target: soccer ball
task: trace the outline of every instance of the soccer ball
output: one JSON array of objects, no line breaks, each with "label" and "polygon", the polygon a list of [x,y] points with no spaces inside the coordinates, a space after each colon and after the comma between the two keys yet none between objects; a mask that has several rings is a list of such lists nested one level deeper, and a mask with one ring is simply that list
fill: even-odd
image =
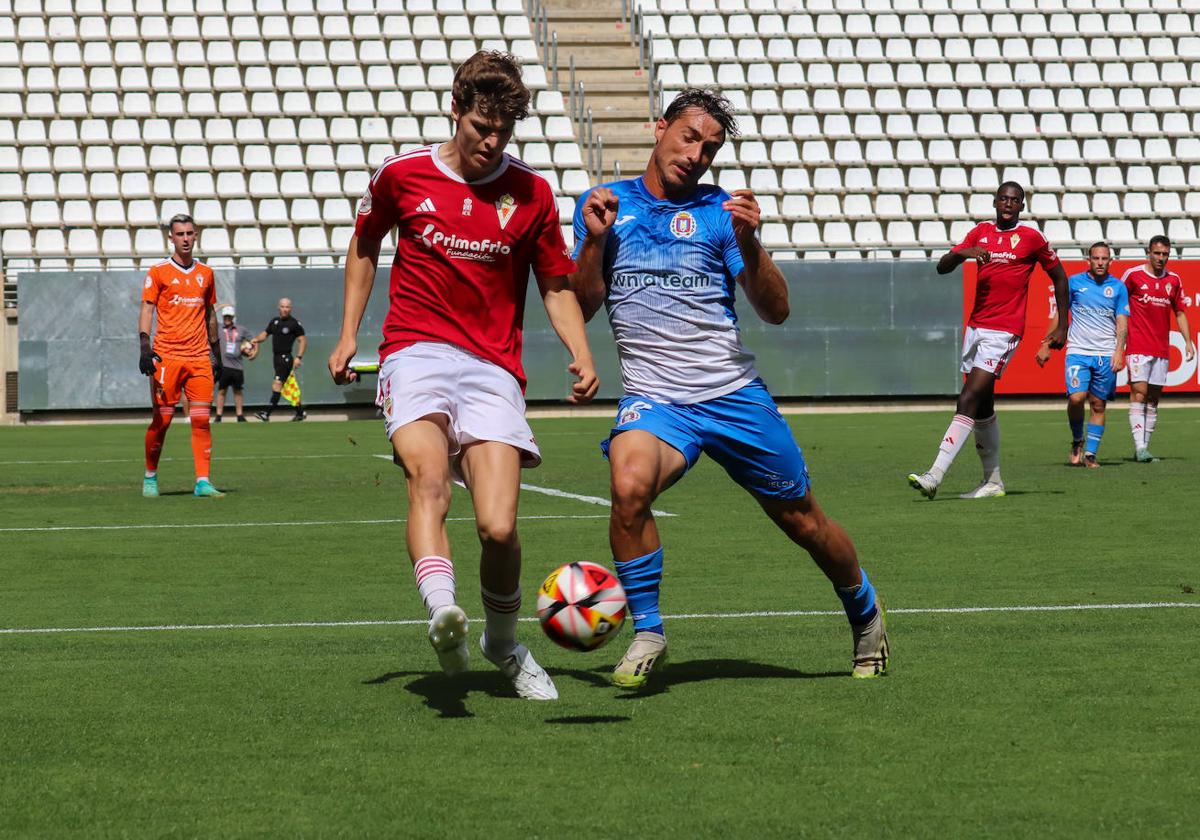
[{"label": "soccer ball", "polygon": [[584,651],[594,650],[616,636],[624,622],[627,609],[626,595],[616,576],[604,567],[590,562],[575,562],[560,567],[548,576],[539,590],[537,609],[541,626],[548,637],[562,647]]}]

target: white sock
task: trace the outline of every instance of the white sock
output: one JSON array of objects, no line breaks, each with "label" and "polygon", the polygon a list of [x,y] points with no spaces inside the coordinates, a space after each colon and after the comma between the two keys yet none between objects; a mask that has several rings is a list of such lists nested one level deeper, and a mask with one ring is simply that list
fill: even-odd
[{"label": "white sock", "polygon": [[1156,426],[1158,410],[1156,405],[1145,403],[1145,410],[1144,433],[1144,441],[1143,446],[1149,449],[1150,442]]},{"label": "white sock", "polygon": [[206,482],[209,480],[207,475],[203,476],[198,476],[196,480],[197,484],[201,482]]},{"label": "white sock", "polygon": [[1129,421],[1134,444],[1136,451],[1145,448],[1145,428],[1146,404],[1141,402],[1131,402],[1129,408]]},{"label": "white sock", "polygon": [[965,442],[970,435],[975,423],[974,419],[957,413],[953,418],[939,446],[939,451],[928,473],[938,482],[941,482]]},{"label": "white sock", "polygon": [[156,471],[147,470],[145,473],[145,478],[156,478]]},{"label": "white sock", "polygon": [[522,593],[519,585],[515,592],[507,595],[500,595],[481,587],[481,593],[485,616],[485,630],[488,647],[493,653],[508,653],[515,644],[515,632],[520,612]]},{"label": "white sock", "polygon": [[1000,473],[1000,431],[997,418],[994,414],[987,418],[977,421],[974,428],[974,434],[977,450],[983,466],[983,481],[1002,484]]},{"label": "white sock", "polygon": [[448,558],[437,556],[427,556],[414,563],[414,573],[419,592],[431,619],[437,609],[455,604],[455,583],[453,565]]}]

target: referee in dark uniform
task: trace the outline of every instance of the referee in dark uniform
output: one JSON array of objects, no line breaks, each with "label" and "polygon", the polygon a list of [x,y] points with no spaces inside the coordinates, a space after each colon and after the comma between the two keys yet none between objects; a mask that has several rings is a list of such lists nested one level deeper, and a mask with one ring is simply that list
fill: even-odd
[{"label": "referee in dark uniform", "polygon": [[[256,416],[264,422],[269,421],[271,414],[278,406],[283,385],[295,369],[299,368],[306,348],[306,340],[304,328],[298,320],[292,316],[292,301],[284,297],[278,304],[279,316],[271,320],[263,332],[251,339],[256,345],[266,341],[268,336],[272,337],[274,373],[270,403],[266,409],[256,412]],[[303,421],[307,416],[301,404],[297,404],[292,421]],[[294,354],[292,348],[296,345]]]}]

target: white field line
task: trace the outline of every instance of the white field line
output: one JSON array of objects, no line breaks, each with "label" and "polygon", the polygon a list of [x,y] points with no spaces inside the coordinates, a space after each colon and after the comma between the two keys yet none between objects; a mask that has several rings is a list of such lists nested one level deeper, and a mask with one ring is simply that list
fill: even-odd
[{"label": "white field line", "polygon": [[[332,459],[365,458],[366,454],[341,453],[343,454],[307,454],[303,455],[281,454],[248,455],[242,456],[212,456],[212,461],[269,460]],[[24,460],[10,460],[0,461],[0,465],[37,465],[139,463],[144,463],[144,458],[84,459]],[[186,461],[191,464],[191,457],[162,457],[159,462]],[[390,456],[375,456],[388,458],[390,461]]]},{"label": "white field line", "polygon": [[[600,497],[578,494],[552,488],[543,487],[525,483],[520,483],[520,489],[553,497],[570,499],[611,508],[611,500]],[[677,515],[659,510],[651,510],[656,516],[673,517]],[[387,455],[375,455],[374,457],[391,461],[393,456]],[[466,485],[462,481],[454,480],[456,485],[465,489]]]},{"label": "white field line", "polygon": [[[0,528],[0,533],[27,532],[100,531],[191,529],[245,528],[262,527],[298,527],[321,526],[398,524],[407,523],[407,518],[388,518],[384,519],[280,521],[220,523],[141,524],[64,526],[26,527],[12,527]],[[522,521],[554,520],[608,519],[606,514],[576,515],[526,515],[517,517]],[[447,517],[447,522],[475,522],[474,517]]]},{"label": "white field line", "polygon": [[[0,635],[113,632],[150,632],[173,631],[363,627],[379,626],[426,626],[428,619],[408,619],[386,620],[370,620],[316,621],[260,623],[194,624],[126,626],[24,628],[0,628]],[[1117,610],[1185,609],[1200,608],[1200,602],[1146,602],[1136,603],[988,606],[960,607],[900,608],[888,609],[890,615],[905,614],[918,615],[957,614],[1106,611]],[[665,620],[718,620],[752,618],[809,617],[843,616],[842,610],[809,610],[805,611],[768,611],[725,613],[694,613],[663,616]],[[537,618],[525,617],[521,622],[534,622]],[[469,621],[483,621],[473,618]]]}]

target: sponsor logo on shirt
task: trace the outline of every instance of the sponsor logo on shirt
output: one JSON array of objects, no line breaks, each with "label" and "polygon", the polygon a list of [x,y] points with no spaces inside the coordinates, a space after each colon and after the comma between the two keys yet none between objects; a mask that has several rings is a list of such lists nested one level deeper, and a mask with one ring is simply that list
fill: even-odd
[{"label": "sponsor logo on shirt", "polygon": [[417,212],[436,212],[436,208],[430,197],[426,197],[417,207]]},{"label": "sponsor logo on shirt", "polygon": [[697,224],[694,216],[689,212],[685,210],[679,210],[672,218],[670,224],[670,229],[673,235],[677,238],[691,238],[695,233],[697,228]]},{"label": "sponsor logo on shirt", "polygon": [[614,226],[621,226],[627,223],[636,219],[636,216],[632,215],[626,215],[619,218],[614,221]]},{"label": "sponsor logo on shirt", "polygon": [[638,272],[618,272],[612,276],[611,287],[619,289],[637,288],[655,286],[670,289],[688,289],[707,288],[716,284],[714,278],[706,274],[679,274],[675,273],[662,275]]},{"label": "sponsor logo on shirt", "polygon": [[448,258],[481,262],[495,262],[497,255],[510,255],[512,248],[498,240],[483,239],[473,240],[435,230],[435,224],[429,223],[421,234],[414,234],[414,238],[421,242],[425,247],[432,250],[440,247]]},{"label": "sponsor logo on shirt", "polygon": [[193,307],[201,307],[204,303],[204,298],[199,296],[184,296],[179,294],[175,294],[167,301],[171,305],[179,305]]}]

